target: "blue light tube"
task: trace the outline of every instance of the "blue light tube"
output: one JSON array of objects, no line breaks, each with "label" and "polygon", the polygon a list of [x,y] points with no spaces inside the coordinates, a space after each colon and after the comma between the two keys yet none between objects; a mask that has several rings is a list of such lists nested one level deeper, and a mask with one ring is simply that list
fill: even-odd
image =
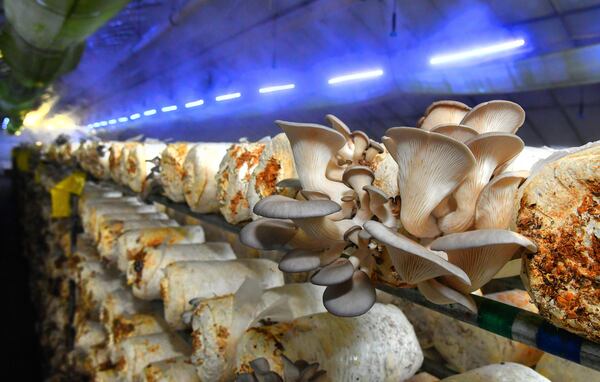
[{"label": "blue light tube", "polygon": [[468,59],[481,57],[515,49],[525,45],[525,39],[517,39],[496,44],[484,46],[458,52],[434,56],[428,61],[432,65],[436,65],[466,60]]},{"label": "blue light tube", "polygon": [[235,93],[231,93],[217,96],[215,99],[218,102],[235,99],[241,97],[241,93],[237,92]]},{"label": "blue light tube", "polygon": [[363,80],[375,78],[382,76],[384,73],[382,69],[377,69],[373,70],[352,73],[339,76],[328,79],[328,84],[333,85],[346,82]]},{"label": "blue light tube", "polygon": [[263,94],[281,91],[293,89],[295,88],[295,84],[291,83],[290,84],[278,85],[260,88],[259,93]]},{"label": "blue light tube", "polygon": [[204,100],[200,99],[198,100],[192,101],[184,104],[185,108],[192,108],[200,106],[204,104]]}]

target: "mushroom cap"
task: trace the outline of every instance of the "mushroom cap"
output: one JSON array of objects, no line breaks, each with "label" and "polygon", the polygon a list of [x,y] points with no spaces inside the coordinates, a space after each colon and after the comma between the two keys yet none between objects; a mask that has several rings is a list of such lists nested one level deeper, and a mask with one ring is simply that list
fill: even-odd
[{"label": "mushroom cap", "polygon": [[317,285],[326,286],[338,284],[342,283],[350,279],[355,269],[353,264],[348,258],[339,258],[321,269],[311,277],[311,283]]},{"label": "mushroom cap", "polygon": [[417,127],[426,130],[430,130],[440,124],[453,123],[459,123],[471,109],[468,105],[457,101],[447,100],[442,100],[433,103],[427,108],[423,117],[418,122]]},{"label": "mushroom cap", "polygon": [[343,237],[345,241],[349,241],[350,236],[355,233],[357,233],[356,234],[358,238],[358,234],[362,231],[362,227],[358,225],[354,225],[345,232]]},{"label": "mushroom cap", "polygon": [[465,125],[455,124],[441,124],[431,129],[431,131],[448,136],[459,141],[463,143],[474,137],[478,135],[477,131]]},{"label": "mushroom cap", "polygon": [[371,139],[369,141],[369,147],[373,148],[379,152],[379,153],[383,153],[385,150],[384,146],[380,143]]},{"label": "mushroom cap", "polygon": [[508,229],[510,225],[510,221],[513,215],[514,201],[519,186],[529,175],[529,171],[518,171],[503,173],[493,177],[491,181],[483,188],[478,198],[475,211],[475,229]]},{"label": "mushroom cap", "polygon": [[301,190],[300,193],[307,201],[316,200],[330,200],[330,197],[326,194],[316,191],[305,190]]},{"label": "mushroom cap", "polygon": [[279,181],[276,185],[276,187],[285,188],[290,188],[299,190],[303,187],[302,186],[299,179],[295,178],[289,178]]},{"label": "mushroom cap", "polygon": [[460,122],[461,125],[469,126],[481,134],[483,133],[496,132],[515,133],[523,124],[525,120],[525,112],[521,106],[513,102],[502,100],[495,100],[479,104],[469,111]]},{"label": "mushroom cap", "polygon": [[290,273],[305,272],[312,271],[318,268],[321,262],[320,256],[323,251],[304,249],[293,249],[285,254],[279,262],[279,269],[284,272]]},{"label": "mushroom cap", "polygon": [[326,117],[327,120],[331,125],[334,130],[338,132],[344,136],[346,140],[351,140],[351,138],[352,132],[344,122],[340,119],[334,115],[331,114],[327,114]]},{"label": "mushroom cap", "polygon": [[381,205],[385,204],[388,200],[387,196],[383,191],[376,187],[372,185],[367,185],[362,188],[369,194],[369,199],[371,204],[377,205]]},{"label": "mushroom cap", "polygon": [[445,304],[457,303],[465,307],[474,312],[478,311],[477,305],[470,296],[459,292],[448,286],[434,279],[431,279],[418,284],[418,288],[422,295],[430,301],[434,303],[442,305]]},{"label": "mushroom cap", "polygon": [[391,230],[381,223],[373,221],[369,221],[364,224],[365,230],[377,240],[386,245],[392,261],[397,271],[406,283],[415,284],[426,280],[444,275],[452,275],[456,277],[466,284],[470,284],[469,278],[466,273],[457,266],[449,262],[444,258],[445,254],[433,251]]},{"label": "mushroom cap", "polygon": [[337,316],[348,317],[352,317],[361,315],[367,312],[374,304],[376,300],[376,296],[375,289],[372,284],[369,277],[365,272],[359,270],[354,272],[351,278],[345,282],[340,284],[328,286],[323,295],[323,303],[326,309],[331,313]]},{"label": "mushroom cap", "polygon": [[398,164],[398,182],[402,204],[400,217],[403,227],[411,234],[418,237],[434,237],[441,234],[432,212],[442,200],[456,189],[471,171],[475,164],[475,159],[468,147],[464,144],[444,135],[414,128],[397,127],[387,130],[384,140],[385,146]]},{"label": "mushroom cap", "polygon": [[537,246],[530,240],[524,236],[512,231],[507,230],[490,229],[486,230],[476,230],[459,233],[451,234],[439,237],[432,242],[430,246],[432,250],[448,251],[461,250],[471,248],[476,248],[494,245],[515,244],[525,248],[531,252],[537,252]]},{"label": "mushroom cap", "polygon": [[448,261],[465,271],[471,281],[471,285],[464,284],[463,280],[459,280],[453,277],[443,277],[444,283],[463,293],[469,293],[480,288],[492,279],[495,274],[519,251],[523,248],[534,253],[537,249],[536,245],[531,241],[518,233],[506,230],[490,229],[484,229],[446,235],[435,239],[429,246],[434,250],[445,251],[448,256]]},{"label": "mushroom cap", "polygon": [[291,220],[283,220],[263,218],[249,223],[242,228],[239,236],[242,243],[247,246],[258,249],[265,250],[276,250],[285,248],[286,244],[297,234],[297,226]]},{"label": "mushroom cap", "polygon": [[454,194],[457,205],[457,209],[441,218],[438,222],[440,229],[445,233],[453,233],[465,231],[471,227],[474,221],[476,203],[480,193],[492,176],[495,170],[519,154],[524,146],[523,141],[516,135],[509,133],[502,133],[493,132],[480,134],[465,143],[476,158],[476,165],[459,187]]},{"label": "mushroom cap", "polygon": [[254,208],[254,213],[261,216],[278,219],[297,219],[319,217],[326,216],[341,210],[341,206],[331,200],[312,200],[302,201],[279,195],[271,195],[259,201]]},{"label": "mushroom cap", "polygon": [[335,159],[341,149],[346,146],[346,138],[340,133],[327,127],[315,124],[307,124],[279,121],[275,121],[285,133],[290,143],[292,149],[296,171],[303,189],[322,192],[330,196],[332,200],[337,201],[342,193],[347,190],[346,186],[339,182],[332,181],[326,178],[326,172],[329,166]]},{"label": "mushroom cap", "polygon": [[364,182],[368,184],[371,184],[375,178],[373,171],[368,167],[360,165],[351,165],[346,168],[343,174],[342,179],[343,183],[348,187],[353,188],[353,178],[357,178],[361,180],[358,182]]}]

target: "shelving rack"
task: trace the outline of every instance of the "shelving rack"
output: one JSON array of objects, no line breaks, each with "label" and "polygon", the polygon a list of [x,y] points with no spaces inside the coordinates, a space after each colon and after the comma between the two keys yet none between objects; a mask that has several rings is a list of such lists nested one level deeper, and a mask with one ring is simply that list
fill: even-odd
[{"label": "shelving rack", "polygon": [[[485,330],[509,339],[517,341],[593,369],[600,371],[600,344],[592,342],[584,338],[554,326],[539,315],[507,304],[472,294],[478,308],[477,314],[457,304],[445,305],[438,305],[430,302],[421,295],[417,289],[409,288],[398,288],[383,284],[379,284],[375,287],[380,290],[405,299],[449,317]],[[161,195],[150,195],[146,202],[159,204],[169,209],[188,216],[227,232],[237,234],[241,231],[242,226],[229,224],[219,214],[202,214],[191,211],[185,203],[176,203]],[[489,283],[499,290],[523,289],[523,285],[517,277],[503,280],[493,280]],[[441,377],[454,373],[442,365],[426,361],[423,366],[423,370],[432,372]],[[130,195],[135,195],[132,191],[117,185],[113,185],[118,189]]]}]

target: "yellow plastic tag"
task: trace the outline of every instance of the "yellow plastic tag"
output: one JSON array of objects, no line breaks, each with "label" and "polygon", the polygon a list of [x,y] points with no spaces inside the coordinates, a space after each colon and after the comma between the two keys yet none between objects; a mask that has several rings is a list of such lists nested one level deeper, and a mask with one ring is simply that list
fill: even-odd
[{"label": "yellow plastic tag", "polygon": [[80,195],[83,190],[85,183],[85,173],[77,171],[68,176],[55,185],[50,191],[52,206],[51,217],[56,218],[61,218],[71,216],[70,194]]}]

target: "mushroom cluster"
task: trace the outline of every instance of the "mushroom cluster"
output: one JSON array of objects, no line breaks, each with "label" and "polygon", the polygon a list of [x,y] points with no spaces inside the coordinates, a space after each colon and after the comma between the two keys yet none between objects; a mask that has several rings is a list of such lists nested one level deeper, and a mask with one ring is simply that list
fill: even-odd
[{"label": "mushroom cluster", "polygon": [[251,372],[238,374],[234,382],[256,382],[260,381],[271,382],[316,382],[325,380],[326,371],[319,369],[319,363],[310,363],[304,360],[292,361],[284,355],[281,356],[284,367],[283,377],[271,370],[267,359],[261,357],[250,362]]},{"label": "mushroom cluster", "polygon": [[[262,250],[286,250],[279,266],[283,272],[312,272],[311,283],[326,286],[322,301],[329,312],[342,316],[355,316],[367,312],[375,302],[374,281],[381,281],[379,264],[387,261],[392,263],[391,270],[406,284],[416,286],[427,299],[438,304],[459,303],[472,310],[478,309],[469,294],[483,286],[512,258],[524,250],[536,251],[536,246],[527,238],[508,230],[515,192],[527,176],[524,172],[502,172],[523,149],[524,143],[515,133],[524,122],[525,113],[519,105],[508,101],[493,101],[480,104],[473,108],[455,101],[440,101],[431,105],[416,127],[395,127],[387,130],[381,144],[370,139],[365,133],[351,130],[335,116],[326,116],[333,128],[318,125],[277,121],[291,143],[298,179],[284,181],[282,186],[298,188],[295,198],[278,195],[266,197],[255,205],[254,212],[263,217],[245,226],[241,234],[243,244]],[[388,152],[398,166],[386,175],[397,180],[397,194],[392,195],[373,185],[375,176],[369,165],[383,151]]]}]

